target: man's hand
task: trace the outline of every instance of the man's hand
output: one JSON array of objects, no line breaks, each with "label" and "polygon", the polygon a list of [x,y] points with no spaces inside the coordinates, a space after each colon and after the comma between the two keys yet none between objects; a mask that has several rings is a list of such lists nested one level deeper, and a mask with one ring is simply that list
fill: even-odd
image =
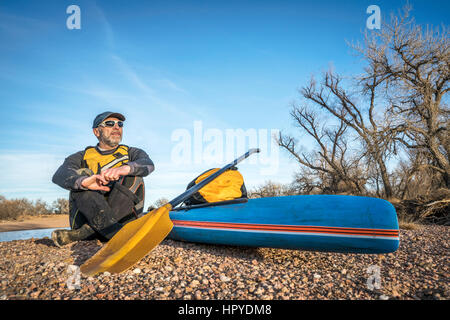
[{"label": "man's hand", "polygon": [[111,168],[101,172],[101,176],[107,181],[113,181],[118,180],[121,176],[125,176],[129,174],[131,170],[131,167],[127,165],[123,165],[123,166],[115,168]]},{"label": "man's hand", "polygon": [[105,186],[108,182],[101,176],[103,175],[96,174],[98,175],[93,175],[88,177],[82,181],[81,185],[85,188],[86,188],[90,190],[111,191],[109,187]]}]

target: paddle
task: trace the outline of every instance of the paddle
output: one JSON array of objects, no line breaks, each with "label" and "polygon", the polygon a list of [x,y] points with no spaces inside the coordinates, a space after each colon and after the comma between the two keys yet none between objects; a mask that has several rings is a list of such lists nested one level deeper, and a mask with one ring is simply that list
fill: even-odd
[{"label": "paddle", "polygon": [[248,152],[233,161],[199,183],[195,185],[168,203],[127,224],[123,227],[93,256],[80,267],[81,271],[88,276],[107,271],[111,273],[119,273],[131,267],[140,260],[166,237],[173,228],[173,224],[169,217],[170,210],[180,204],[224,172],[234,166],[248,157],[252,154],[261,151],[258,149],[250,149]]}]

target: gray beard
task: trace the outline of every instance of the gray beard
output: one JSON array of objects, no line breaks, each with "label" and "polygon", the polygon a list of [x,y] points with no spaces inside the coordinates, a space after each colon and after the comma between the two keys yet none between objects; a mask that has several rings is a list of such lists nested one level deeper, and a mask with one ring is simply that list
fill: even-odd
[{"label": "gray beard", "polygon": [[108,138],[104,136],[102,130],[99,130],[100,134],[99,141],[100,141],[105,144],[111,147],[114,147],[118,146],[121,141],[121,137],[118,141],[111,139],[111,137]]}]

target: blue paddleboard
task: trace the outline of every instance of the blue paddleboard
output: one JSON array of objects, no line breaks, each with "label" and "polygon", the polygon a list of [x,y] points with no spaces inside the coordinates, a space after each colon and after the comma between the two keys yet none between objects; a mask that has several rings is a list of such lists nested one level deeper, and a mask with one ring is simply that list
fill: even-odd
[{"label": "blue paddleboard", "polygon": [[399,244],[399,235],[397,215],[393,206],[387,201],[381,199],[366,197],[335,195],[301,195],[297,196],[271,197],[266,198],[234,200],[215,204],[201,205],[184,208],[177,208],[169,213],[174,226],[168,237],[175,240],[203,243],[242,246],[264,247],[348,253],[387,253],[397,251]]}]

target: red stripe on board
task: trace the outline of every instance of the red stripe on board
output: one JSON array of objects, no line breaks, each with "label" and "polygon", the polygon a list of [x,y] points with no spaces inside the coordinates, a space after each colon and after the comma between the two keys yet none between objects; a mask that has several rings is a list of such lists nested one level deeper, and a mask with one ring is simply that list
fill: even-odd
[{"label": "red stripe on board", "polygon": [[309,226],[287,225],[275,225],[259,224],[237,223],[212,222],[200,221],[191,221],[173,220],[174,225],[179,226],[185,226],[203,228],[214,228],[233,229],[265,231],[303,232],[310,232],[341,235],[357,235],[374,236],[397,237],[399,236],[399,231],[390,229],[378,229],[356,228],[325,227],[319,226]]}]

